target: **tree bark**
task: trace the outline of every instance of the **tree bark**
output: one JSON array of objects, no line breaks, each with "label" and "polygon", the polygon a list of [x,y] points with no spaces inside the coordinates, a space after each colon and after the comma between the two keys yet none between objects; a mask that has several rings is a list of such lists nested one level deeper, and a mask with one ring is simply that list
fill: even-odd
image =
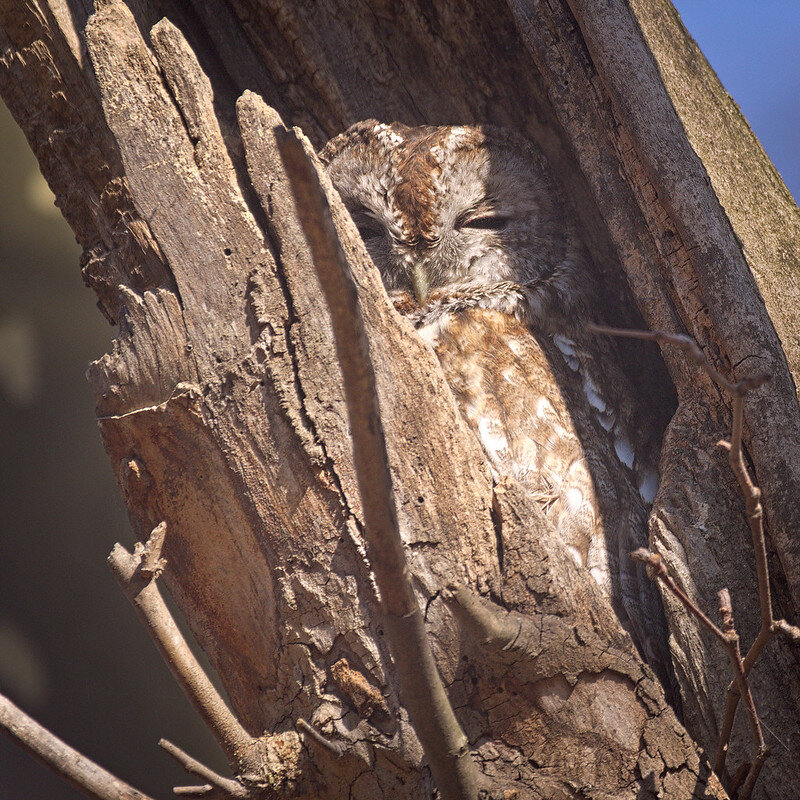
[{"label": "tree bark", "polygon": [[[365,545],[364,520],[331,321],[277,144],[284,121],[300,126],[316,147],[362,117],[432,124],[486,122],[513,127],[540,143],[573,198],[602,275],[599,321],[692,334],[716,368],[737,378],[768,371],[771,381],[746,399],[746,446],[764,496],[774,588],[781,614],[795,621],[800,597],[800,543],[789,534],[800,515],[800,417],[792,378],[800,365],[797,318],[800,214],[762,151],[666,0],[403,4],[228,2],[101,1],[90,20],[81,3],[0,1],[0,91],[28,137],[59,204],[84,249],[83,274],[119,333],[112,350],[89,369],[101,432],[139,539],[166,520],[166,582],[225,685],[234,712],[251,734],[284,732],[302,717],[343,747],[340,759],[314,757],[308,777],[322,797],[429,797],[432,781],[403,702]],[[350,218],[322,175],[335,229],[357,289],[374,369],[402,539],[436,662],[476,762],[493,787],[535,797],[725,797],[723,790],[587,575],[582,574],[527,498],[513,485],[493,486],[483,454],[459,413],[434,356],[391,307]],[[664,435],[660,487],[651,518],[652,541],[685,591],[708,611],[718,588],[729,587],[740,633],[749,642],[758,630],[757,585],[742,501],[716,442],[731,428],[728,401],[678,350],[628,350],[626,366]],[[750,679],[757,708],[778,741],[755,796],[788,797],[800,782],[798,654],[773,642]],[[724,651],[670,600],[668,610],[688,730],[699,745],[713,752],[729,676]],[[504,626],[539,632],[509,654],[480,624],[481,609]],[[732,759],[753,758],[744,718],[732,743]],[[444,590],[454,582],[496,602],[484,606]],[[353,686],[366,686],[383,701],[365,705]]]}]

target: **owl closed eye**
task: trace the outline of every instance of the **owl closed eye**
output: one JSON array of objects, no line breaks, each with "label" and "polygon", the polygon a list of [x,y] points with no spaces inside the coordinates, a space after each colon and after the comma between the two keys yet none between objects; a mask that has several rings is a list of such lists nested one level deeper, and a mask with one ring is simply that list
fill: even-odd
[{"label": "owl closed eye", "polygon": [[[323,152],[331,176],[389,290],[406,290],[423,306],[430,292],[447,288],[476,291],[494,284],[514,284],[527,299],[522,313],[538,316],[543,321],[550,316],[568,314],[581,297],[581,245],[537,151],[521,138],[499,129],[468,127],[408,127],[397,124],[385,125],[371,121],[359,124],[328,144]],[[487,295],[484,305],[491,306],[491,296]]]}]

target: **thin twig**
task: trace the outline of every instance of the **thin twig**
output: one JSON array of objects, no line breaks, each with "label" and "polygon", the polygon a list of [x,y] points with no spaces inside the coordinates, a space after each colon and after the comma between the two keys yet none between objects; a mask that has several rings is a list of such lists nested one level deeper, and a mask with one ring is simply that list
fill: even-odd
[{"label": "thin twig", "polygon": [[644,548],[640,548],[630,554],[631,559],[645,564],[650,569],[651,579],[659,579],[701,623],[713,634],[723,642],[726,642],[726,635],[683,591],[673,580],[669,574],[660,556]]},{"label": "thin twig", "polygon": [[[164,530],[158,525],[145,546],[138,545],[133,555],[120,544],[116,544],[108,559],[112,571],[149,631],[171,671],[215,737],[231,763],[238,764],[254,740],[236,719],[194,656],[165,603],[154,578],[160,570],[153,567],[160,564],[160,545],[163,541]],[[144,562],[148,566],[143,574],[141,567]]]},{"label": "thin twig", "polygon": [[[759,590],[761,617],[760,629],[743,662],[743,673],[746,679],[756,660],[774,634],[776,622],[773,618],[763,521],[763,511],[760,501],[760,490],[751,479],[744,460],[742,445],[743,417],[743,394],[734,394],[733,399],[733,417],[731,441],[727,445],[729,463],[745,499],[747,517],[753,544]],[[728,689],[714,767],[717,774],[724,774],[728,746],[741,693],[740,685],[735,680]],[[742,790],[749,784],[752,792],[752,769],[759,769],[764,759],[755,758]]]},{"label": "thin twig", "polygon": [[[651,578],[660,580],[703,625],[724,644],[728,653],[734,675],[734,683],[737,688],[736,697],[744,697],[752,736],[755,744],[756,756],[745,781],[737,796],[738,800],[748,800],[763,763],[769,753],[764,741],[761,727],[742,661],[739,645],[739,638],[734,625],[732,607],[728,590],[724,589],[719,592],[719,609],[723,622],[722,630],[692,601],[672,579],[658,554],[641,548],[631,553],[631,559],[644,563],[648,566]],[[725,756],[732,726],[733,716],[726,713],[723,723],[714,771],[721,775],[724,768]]]},{"label": "thin twig", "polygon": [[452,610],[462,627],[470,632],[471,636],[484,647],[499,650],[512,650],[514,645],[521,637],[521,629],[525,622],[524,618],[514,616],[495,604],[484,600],[467,587],[454,582],[447,586],[442,595],[443,600]]},{"label": "thin twig", "polygon": [[[752,479],[745,460],[743,445],[743,408],[745,395],[768,380],[769,376],[763,374],[732,382],[713,367],[694,340],[685,335],[620,329],[590,324],[589,329],[597,333],[675,344],[683,349],[732,399],[732,422],[731,441],[718,443],[728,450],[729,463],[745,500],[746,514],[751,533],[758,581],[761,619],[760,631],[743,660],[739,648],[739,640],[733,627],[732,609],[727,589],[720,593],[720,608],[727,633],[723,636],[736,677],[728,690],[713,771],[721,776],[725,773],[727,752],[739,699],[744,697],[757,754],[737,795],[740,800],[749,798],[769,750],[765,744],[747,678],[757,658],[773,636],[780,635],[795,644],[800,644],[800,629],[783,620],[775,620],[773,615],[760,489]],[[670,587],[689,610],[708,627],[710,620],[685,596]],[[720,631],[711,623],[711,631],[719,635]],[[669,586],[660,571],[657,576]]]},{"label": "thin twig", "polygon": [[296,722],[296,728],[300,730],[307,735],[318,745],[329,752],[337,758],[342,755],[342,751],[340,745],[326,737],[304,719],[299,717]]},{"label": "thin twig", "polygon": [[[179,747],[168,740],[162,738],[158,743],[161,747],[183,766],[186,771],[206,781],[210,786],[215,787],[230,796],[236,798],[248,798],[251,794],[247,788],[235,780],[222,776],[185,752]],[[185,789],[191,788],[197,789],[201,787],[181,787]]]},{"label": "thin twig", "polygon": [[746,760],[743,760],[736,772],[730,780],[730,784],[727,788],[731,797],[736,798],[739,788],[740,788],[749,774],[752,764]]},{"label": "thin twig", "polygon": [[686,335],[655,331],[647,331],[631,329],[623,329],[589,323],[586,327],[590,332],[624,338],[629,338],[673,344],[679,347],[721,387],[734,396],[742,395],[751,389],[760,386],[769,379],[769,375],[760,375],[733,384],[713,366],[699,347],[693,338]]},{"label": "thin twig", "polygon": [[789,642],[793,644],[800,644],[800,628],[797,627],[790,624],[785,620],[781,619],[774,622],[773,629],[774,633],[784,638]]},{"label": "thin twig", "polygon": [[770,752],[769,748],[764,747],[756,756],[750,768],[747,778],[739,791],[737,795],[737,800],[748,800],[751,796],[756,781],[759,775],[764,762],[768,756]]},{"label": "thin twig", "polygon": [[727,589],[723,589],[718,593],[719,603],[719,610],[723,624],[729,656],[741,697],[744,699],[753,739],[756,746],[756,756],[744,784],[738,794],[738,800],[748,800],[763,762],[768,754],[759,720],[752,695],[743,666],[739,645],[739,638],[735,629],[731,599]]},{"label": "thin twig", "polygon": [[68,745],[30,717],[4,696],[0,694],[0,726],[20,746],[89,798],[96,800],[152,800],[152,798],[119,779]]},{"label": "thin twig", "polygon": [[220,791],[216,788],[210,785],[202,785],[198,786],[177,786],[173,788],[173,794],[180,797],[202,798],[205,800],[215,800],[220,797]]},{"label": "thin twig", "polygon": [[460,727],[448,699],[427,638],[424,621],[412,589],[409,571],[399,529],[372,364],[357,292],[332,219],[328,203],[311,160],[294,131],[279,131],[277,143],[295,199],[304,235],[307,239],[330,312],[338,360],[341,368],[353,444],[354,462],[362,503],[368,554],[384,608],[387,636],[400,683],[400,693],[429,762],[436,785],[445,800],[466,800],[477,797],[477,770],[469,752],[468,741]]}]

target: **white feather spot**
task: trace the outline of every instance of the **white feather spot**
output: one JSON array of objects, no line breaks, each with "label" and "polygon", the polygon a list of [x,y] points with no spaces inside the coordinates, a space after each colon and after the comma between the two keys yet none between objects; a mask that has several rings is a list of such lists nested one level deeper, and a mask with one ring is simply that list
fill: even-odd
[{"label": "white feather spot", "polygon": [[555,410],[550,401],[542,395],[537,402],[536,407],[536,414],[540,419],[544,419],[546,416],[555,415]]},{"label": "white feather spot", "polygon": [[560,334],[553,334],[553,342],[562,354],[566,363],[571,370],[576,371],[579,369],[580,365],[576,352],[574,342],[567,337]]},{"label": "white feather spot", "polygon": [[638,489],[640,494],[647,504],[652,504],[658,489],[658,473],[654,470],[647,470],[640,478]]},{"label": "white feather spot", "polygon": [[[502,431],[501,427],[497,421],[483,416],[478,421],[478,429],[480,437],[486,451],[491,459],[496,458],[508,449],[508,443],[506,438]],[[499,433],[497,429],[501,429]]]},{"label": "white feather spot", "polygon": [[508,342],[508,347],[515,355],[519,356],[523,353],[523,348],[521,344],[518,340],[514,339],[510,339]]},{"label": "white feather spot", "polygon": [[584,568],[584,560],[581,554],[575,547],[568,545],[567,548],[570,554],[578,567]]},{"label": "white feather spot", "polygon": [[631,443],[625,434],[621,432],[617,432],[614,443],[616,453],[621,462],[625,464],[629,468],[633,468],[634,458],[634,451]]},{"label": "white feather spot", "polygon": [[589,572],[592,577],[600,587],[606,588],[608,582],[606,572],[600,567],[592,567]]},{"label": "white feather spot", "polygon": [[583,503],[583,494],[578,488],[570,488],[566,494],[566,505],[569,512],[573,514],[577,513],[580,509]]},{"label": "white feather spot", "polygon": [[557,333],[553,335],[553,342],[564,355],[575,355],[574,342],[566,336]]},{"label": "white feather spot", "polygon": [[508,368],[503,371],[503,377],[506,381],[512,385],[516,385],[517,381],[515,375],[515,370],[512,368]]},{"label": "white feather spot", "polygon": [[381,123],[377,123],[373,128],[373,133],[392,144],[395,145],[399,144],[403,142],[403,137],[391,129],[388,125]]},{"label": "white feather spot", "polygon": [[437,346],[440,335],[447,329],[451,320],[451,315],[444,315],[437,318],[432,322],[417,329],[417,332],[422,340],[432,347]]},{"label": "white feather spot", "polygon": [[590,376],[584,374],[583,379],[583,389],[591,406],[601,413],[607,411],[607,405],[604,399],[600,393],[600,390]]},{"label": "white feather spot", "polygon": [[611,410],[606,409],[606,413],[598,413],[597,417],[600,424],[606,431],[610,431],[614,426],[616,419],[616,414]]}]

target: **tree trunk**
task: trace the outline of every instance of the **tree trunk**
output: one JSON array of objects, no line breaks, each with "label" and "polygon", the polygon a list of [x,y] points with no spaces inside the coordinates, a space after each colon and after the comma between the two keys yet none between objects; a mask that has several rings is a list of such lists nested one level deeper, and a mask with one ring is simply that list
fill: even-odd
[{"label": "tree trunk", "polygon": [[[101,432],[139,539],[166,520],[166,583],[217,670],[240,722],[254,735],[284,733],[303,717],[341,747],[338,759],[311,748],[288,795],[430,797],[431,778],[403,701],[368,558],[345,399],[330,317],[279,151],[282,123],[300,126],[316,147],[360,118],[439,124],[485,122],[512,127],[539,142],[574,201],[604,278],[598,321],[691,334],[718,370],[737,379],[765,371],[772,379],[745,400],[746,447],[764,497],[775,599],[782,614],[794,621],[800,601],[800,541],[790,533],[800,511],[800,419],[792,376],[800,367],[797,318],[800,215],[760,147],[665,0],[374,4],[254,2],[100,2],[89,20],[81,3],[0,1],[0,91],[25,133],[84,251],[83,274],[119,333],[112,350],[89,369]],[[674,652],[690,740],[589,577],[580,572],[535,508],[514,485],[493,486],[483,454],[455,405],[434,355],[390,307],[356,230],[323,175],[333,221],[358,292],[375,373],[402,538],[436,662],[476,762],[498,797],[503,789],[534,797],[725,797],[696,743],[713,753],[729,675],[724,649],[667,597]],[[731,429],[728,399],[679,352],[666,346],[662,353],[629,349],[626,364],[664,436],[660,487],[651,518],[652,542],[686,592],[708,611],[717,590],[728,586],[745,643],[759,631],[758,590],[743,502],[717,442]],[[777,741],[755,796],[790,797],[800,781],[800,683],[796,652],[774,641],[751,675],[756,707]],[[507,652],[476,623],[480,609],[534,636]],[[754,756],[742,711],[728,763]],[[474,607],[458,592],[446,603],[442,590],[455,582],[498,603]]]}]

